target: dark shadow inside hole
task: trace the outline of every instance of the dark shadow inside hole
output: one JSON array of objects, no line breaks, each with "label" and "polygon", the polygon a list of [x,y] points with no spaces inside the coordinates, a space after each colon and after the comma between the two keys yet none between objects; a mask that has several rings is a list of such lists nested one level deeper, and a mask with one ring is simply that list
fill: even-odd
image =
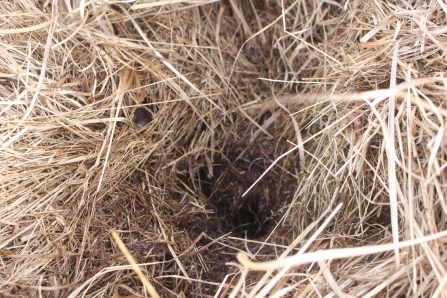
[{"label": "dark shadow inside hole", "polygon": [[[270,192],[265,188],[269,186],[263,180],[249,192],[244,198],[242,195],[255,181],[262,173],[265,167],[239,158],[237,162],[230,163],[224,158],[219,158],[215,163],[213,168],[214,176],[210,178],[208,168],[202,168],[199,173],[201,191],[208,201],[208,205],[215,211],[214,217],[209,220],[214,221],[211,226],[217,228],[217,233],[225,233],[232,232],[232,235],[238,237],[246,237],[252,239],[258,239],[264,237],[271,229],[273,221],[269,218],[276,207],[275,200],[268,200],[265,195]],[[268,176],[266,180],[270,180]]]}]

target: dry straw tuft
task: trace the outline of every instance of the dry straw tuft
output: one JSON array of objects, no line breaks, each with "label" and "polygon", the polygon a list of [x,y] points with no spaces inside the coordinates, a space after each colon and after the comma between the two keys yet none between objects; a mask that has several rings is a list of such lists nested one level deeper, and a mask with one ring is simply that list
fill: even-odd
[{"label": "dry straw tuft", "polygon": [[447,96],[447,8],[444,1],[291,1],[268,0],[134,1],[45,1],[18,0],[0,2],[0,188],[0,296],[9,297],[191,297],[447,297],[446,255],[447,175],[446,140]]}]

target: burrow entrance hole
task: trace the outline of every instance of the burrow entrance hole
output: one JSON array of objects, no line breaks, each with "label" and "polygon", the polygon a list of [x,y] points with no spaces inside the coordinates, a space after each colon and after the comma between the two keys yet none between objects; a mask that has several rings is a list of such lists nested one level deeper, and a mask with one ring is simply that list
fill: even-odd
[{"label": "burrow entrance hole", "polygon": [[201,223],[195,226],[196,234],[201,230],[214,238],[230,232],[232,236],[260,240],[269,234],[278,222],[286,205],[290,203],[292,195],[296,188],[296,180],[281,166],[284,162],[270,170],[244,197],[243,195],[266,170],[275,158],[276,143],[264,139],[244,147],[242,143],[235,143],[227,144],[221,154],[216,155],[213,162],[203,160],[193,183],[186,181],[190,188],[198,188],[207,205],[207,210],[214,210],[199,222]]}]

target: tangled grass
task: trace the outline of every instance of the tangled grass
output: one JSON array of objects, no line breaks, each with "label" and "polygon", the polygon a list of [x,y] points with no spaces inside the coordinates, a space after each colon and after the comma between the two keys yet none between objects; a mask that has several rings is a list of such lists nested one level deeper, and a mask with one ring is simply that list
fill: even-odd
[{"label": "tangled grass", "polygon": [[0,170],[0,297],[148,297],[191,297],[446,297],[446,242],[447,186],[445,128],[447,114],[446,89],[447,8],[443,1],[281,1],[277,0],[223,1],[42,1],[19,0],[0,3],[0,137],[1,141]]}]

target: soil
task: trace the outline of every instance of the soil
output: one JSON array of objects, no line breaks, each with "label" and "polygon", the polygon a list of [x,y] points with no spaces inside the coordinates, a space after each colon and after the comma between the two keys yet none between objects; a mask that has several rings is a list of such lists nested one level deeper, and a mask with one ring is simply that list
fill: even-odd
[{"label": "soil", "polygon": [[[270,163],[265,157],[247,150],[240,149],[236,146],[231,146],[224,156],[218,157],[213,166],[213,178],[209,175],[207,167],[200,170],[201,188],[207,199],[208,205],[215,210],[215,215],[209,219],[214,225],[207,225],[206,229],[211,235],[218,233],[222,234],[231,232],[234,237],[246,237],[250,239],[259,239],[268,234],[275,223],[275,213],[279,209],[281,201],[278,193],[282,185],[277,173],[268,174],[255,185],[247,195],[242,194],[247,191],[263,173]],[[264,141],[263,146],[268,147],[274,146],[268,141]]]},{"label": "soil", "polygon": [[[233,237],[244,238],[261,242],[267,239],[281,218],[285,206],[290,203],[296,186],[296,180],[282,169],[282,166],[293,172],[293,163],[287,160],[281,162],[267,173],[244,197],[243,195],[264,172],[279,155],[276,151],[278,142],[286,142],[281,138],[273,140],[266,138],[259,137],[251,142],[248,133],[241,132],[238,140],[228,141],[220,154],[216,155],[212,164],[212,169],[209,168],[210,160],[201,160],[195,168],[179,172],[190,173],[195,171],[194,181],[182,175],[178,176],[181,185],[186,185],[183,195],[171,193],[174,199],[180,206],[185,194],[189,194],[188,190],[195,190],[197,201],[205,204],[206,214],[200,213],[190,217],[184,217],[178,223],[178,229],[183,231],[192,241],[201,235],[206,234],[197,244],[202,262],[202,267],[200,271],[200,278],[205,281],[222,281],[232,269],[226,263],[234,261],[237,251],[233,247],[245,250],[244,241],[237,241],[236,244],[225,238],[220,242],[229,245],[211,244],[212,240],[229,233]],[[248,242],[249,249],[256,252],[262,245]],[[275,253],[267,246],[261,249],[263,254]],[[204,287],[202,294],[208,292]],[[268,242],[273,241],[271,237]]]}]

